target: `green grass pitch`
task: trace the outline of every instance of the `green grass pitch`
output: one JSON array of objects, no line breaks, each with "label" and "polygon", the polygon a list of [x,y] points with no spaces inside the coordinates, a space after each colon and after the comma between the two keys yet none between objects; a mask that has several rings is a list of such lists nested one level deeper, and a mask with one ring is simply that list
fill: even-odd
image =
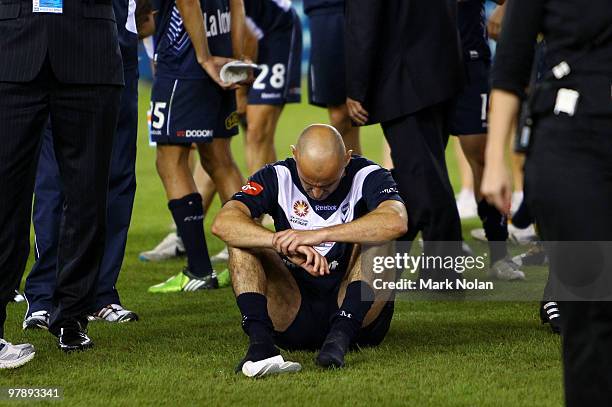
[{"label": "green grass pitch", "polygon": [[[22,332],[21,323],[26,306],[22,303],[9,305],[6,338],[14,342],[29,341],[37,347],[37,356],[32,362],[17,370],[0,372],[0,387],[62,387],[65,404],[85,406],[186,405],[218,406],[225,405],[360,406],[389,405],[441,406],[557,406],[562,404],[562,380],[559,339],[539,324],[537,302],[398,302],[389,335],[380,347],[347,355],[347,368],[341,371],[322,371],[313,364],[314,354],[306,352],[285,353],[289,358],[303,364],[303,372],[296,374],[252,380],[233,373],[234,364],[244,355],[247,339],[239,325],[240,317],[230,289],[174,295],[151,295],[145,289],[182,270],[183,260],[160,263],[141,263],[137,253],[154,247],[168,232],[171,220],[160,181],[155,170],[155,150],[147,145],[146,114],[149,103],[149,88],[145,83],[141,87],[137,173],[138,188],[128,245],[118,286],[124,305],[141,315],[141,322],[122,325],[91,323],[88,329],[97,346],[90,352],[65,355],[57,349],[55,339],[46,332]],[[290,154],[289,146],[306,124],[327,121],[326,111],[303,104],[286,106],[278,129],[276,143],[279,159]],[[364,150],[369,158],[380,161],[382,149],[382,133],[377,125],[362,131]],[[218,199],[206,219],[207,236],[211,253],[221,249],[222,243],[209,233],[212,219],[219,207]],[[245,169],[241,135],[233,143],[234,155],[241,168]],[[527,281],[543,281],[545,271],[527,269]],[[458,185],[453,156],[448,154],[453,183]],[[477,220],[464,224],[464,236],[469,239],[469,229],[479,226]]]}]

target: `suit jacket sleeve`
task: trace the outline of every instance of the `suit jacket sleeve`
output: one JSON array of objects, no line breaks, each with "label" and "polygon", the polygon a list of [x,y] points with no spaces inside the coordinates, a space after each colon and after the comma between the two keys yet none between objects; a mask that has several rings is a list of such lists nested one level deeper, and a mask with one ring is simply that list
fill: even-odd
[{"label": "suit jacket sleeve", "polygon": [[347,96],[357,101],[364,102],[367,96],[376,56],[376,51],[381,13],[384,1],[378,0],[350,0],[346,2],[345,21],[345,41],[347,76]]}]

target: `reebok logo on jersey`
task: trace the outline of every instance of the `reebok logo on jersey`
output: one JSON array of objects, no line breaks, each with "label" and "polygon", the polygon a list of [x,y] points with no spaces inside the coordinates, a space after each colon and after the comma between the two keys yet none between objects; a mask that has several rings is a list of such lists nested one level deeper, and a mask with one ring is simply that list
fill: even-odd
[{"label": "reebok logo on jersey", "polygon": [[258,183],[254,181],[248,181],[247,184],[241,187],[241,190],[245,193],[252,196],[256,196],[260,194],[264,189],[264,187]]},{"label": "reebok logo on jersey", "polygon": [[315,205],[315,211],[336,211],[337,209],[337,205]]}]

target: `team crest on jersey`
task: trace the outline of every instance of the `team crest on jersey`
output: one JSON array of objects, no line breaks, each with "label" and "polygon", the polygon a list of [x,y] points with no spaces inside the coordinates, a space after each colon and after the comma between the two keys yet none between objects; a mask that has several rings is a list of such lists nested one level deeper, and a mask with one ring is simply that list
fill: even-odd
[{"label": "team crest on jersey", "polygon": [[240,121],[240,118],[237,112],[234,111],[226,118],[225,122],[225,126],[227,130],[229,130],[239,125]]},{"label": "team crest on jersey", "polygon": [[242,192],[249,195],[253,196],[257,196],[258,195],[264,190],[263,186],[256,182],[251,180],[247,182],[247,184],[241,187]]},{"label": "team crest on jersey", "polygon": [[307,216],[309,211],[309,206],[307,202],[302,200],[299,200],[293,203],[293,210],[296,215],[303,218]]}]

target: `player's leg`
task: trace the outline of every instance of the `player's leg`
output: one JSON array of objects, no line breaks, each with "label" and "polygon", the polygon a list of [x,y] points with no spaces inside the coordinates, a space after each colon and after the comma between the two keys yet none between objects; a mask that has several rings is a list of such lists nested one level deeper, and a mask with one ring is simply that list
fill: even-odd
[{"label": "player's leg", "polygon": [[460,176],[461,188],[459,192],[456,196],[458,210],[461,219],[473,218],[477,216],[477,210],[476,201],[474,193],[474,186],[472,170],[459,141],[460,140],[453,139],[451,143],[453,147],[455,157],[457,161],[457,166]]},{"label": "player's leg", "polygon": [[243,183],[243,179],[231,152],[231,138],[214,138],[212,143],[202,144],[198,145],[198,150],[200,154],[200,160],[203,168],[212,180],[218,192],[222,203],[224,203],[232,197],[235,193],[239,191]]},{"label": "player's leg", "polygon": [[202,197],[205,216],[208,211],[213,201],[216,194],[216,187],[212,179],[209,175],[203,168],[199,159],[197,158],[193,169],[193,173],[194,181],[196,185],[198,191]]},{"label": "player's leg", "polygon": [[351,150],[356,154],[362,154],[359,135],[360,134],[359,127],[353,126],[350,118],[348,114],[348,110],[346,104],[329,106],[328,109],[330,120],[330,124],[338,130],[342,136],[347,150]]},{"label": "player's leg", "polygon": [[524,197],[524,174],[523,169],[525,161],[525,156],[514,151],[516,131],[514,126],[512,133],[509,150],[510,152],[510,160],[512,173],[513,187],[512,201],[511,212],[514,213],[518,210],[521,203]]},{"label": "player's leg", "polygon": [[458,136],[463,151],[471,167],[478,215],[481,220],[488,243],[490,258],[490,275],[505,280],[524,279],[524,274],[514,262],[509,258],[506,241],[508,237],[508,227],[506,217],[496,208],[485,200],[480,193],[480,188],[484,167],[484,162],[486,143],[489,81],[489,62],[476,60],[469,61],[467,67],[470,79],[470,83],[458,98],[455,105],[453,128],[453,134]]},{"label": "player's leg", "polygon": [[214,106],[209,106],[209,114],[212,120],[210,125],[213,129],[211,143],[198,143],[196,147],[199,153],[201,166],[213,182],[220,199],[223,204],[232,197],[234,193],[238,192],[243,184],[243,178],[233,157],[231,149],[231,139],[238,134],[239,118],[236,112],[236,103],[235,92],[216,89],[209,97],[216,102]]},{"label": "player's leg", "polygon": [[[359,338],[363,344],[376,345],[382,341],[388,329],[392,315],[392,307],[389,312],[388,302],[393,301],[393,292],[389,290],[373,290],[371,273],[362,272],[362,263],[361,248],[355,245],[347,273],[340,287],[338,294],[338,310],[332,317],[330,330],[316,359],[317,364],[323,367],[344,367],[344,356],[352,342],[356,343]],[[388,270],[376,278],[382,278],[386,281],[394,281],[394,270]],[[384,316],[384,321],[378,319]]]},{"label": "player's leg", "polygon": [[276,154],[274,146],[274,140],[277,124],[283,109],[283,105],[255,104],[248,104],[246,109],[248,126],[246,133],[245,154],[246,155],[247,167],[249,174],[253,174],[265,165],[276,161]]},{"label": "player's leg", "polygon": [[264,361],[280,354],[273,337],[274,331],[282,332],[288,329],[297,316],[301,303],[301,296],[300,291],[293,277],[276,253],[270,250],[248,250],[229,247],[229,265],[232,280],[232,284],[237,303],[242,316],[242,328],[249,337],[249,347],[246,355],[236,369],[242,369],[243,363]]},{"label": "player's leg", "polygon": [[[190,147],[192,143],[210,143],[217,120],[216,111],[218,102],[215,98],[217,91],[204,81],[170,80],[158,77],[153,85],[152,96],[152,106],[151,137],[158,144],[156,166],[166,192],[169,208],[185,247],[188,263],[186,270],[164,282],[149,288],[149,292],[161,292],[192,291],[210,288],[217,288],[218,284],[208,254],[203,225],[204,212],[201,195],[197,191],[189,162]],[[201,103],[193,103],[194,100],[206,101]]]},{"label": "player's leg", "polygon": [[[185,255],[185,249],[182,239],[178,233],[176,228],[176,224],[172,220],[171,232],[166,235],[153,249],[139,253],[139,259],[143,261],[149,261],[156,262],[183,256]],[[210,202],[213,200],[216,190],[209,177],[202,168],[197,155],[195,145],[192,145],[189,158],[190,166],[198,192],[202,195],[203,206],[205,214]],[[209,182],[213,185],[210,187]]]},{"label": "player's leg", "polygon": [[249,173],[254,173],[266,164],[273,163],[276,159],[274,144],[274,137],[279,118],[286,103],[298,103],[300,99],[300,86],[301,74],[300,70],[302,42],[301,37],[301,27],[298,16],[294,15],[293,26],[289,29],[269,32],[259,40],[257,60],[261,71],[248,93],[247,108],[246,154]]},{"label": "player's leg", "polygon": [[474,134],[472,135],[461,135],[459,139],[463,150],[472,170],[475,194],[478,210],[478,214],[481,220],[489,246],[491,275],[504,279],[517,279],[524,278],[524,274],[518,268],[508,257],[508,253],[506,241],[508,237],[508,229],[506,217],[484,199],[480,192],[480,188],[484,167],[484,162],[486,143],[486,134]]},{"label": "player's leg", "polygon": [[201,196],[198,192],[189,165],[189,145],[158,144],[156,166],[165,189],[168,201],[168,207],[177,226],[177,232],[181,236],[186,251],[188,264],[186,270],[165,282],[149,288],[149,292],[160,292],[193,291],[206,288],[216,288],[217,284],[208,254],[203,225],[204,213]]}]

